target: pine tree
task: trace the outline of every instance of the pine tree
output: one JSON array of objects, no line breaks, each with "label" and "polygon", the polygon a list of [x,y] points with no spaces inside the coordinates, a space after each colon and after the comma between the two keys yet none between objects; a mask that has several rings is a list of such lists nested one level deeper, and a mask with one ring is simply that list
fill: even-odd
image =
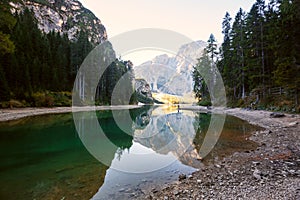
[{"label": "pine tree", "polygon": [[213,65],[216,61],[217,55],[218,55],[217,48],[217,43],[215,38],[213,34],[211,34],[207,42],[208,44],[208,46],[206,47],[206,51],[210,56],[211,62]]},{"label": "pine tree", "polygon": [[234,94],[233,94],[235,98],[244,98],[245,96],[246,84],[245,78],[246,74],[245,63],[245,39],[246,35],[245,20],[245,13],[240,7],[240,9],[235,18],[230,35],[232,39],[231,43],[232,59],[232,74],[233,76],[231,77],[232,81],[232,85],[234,89]]},{"label": "pine tree", "polygon": [[265,4],[263,0],[257,0],[252,7],[250,11],[247,16],[247,47],[246,51],[247,59],[247,68],[249,71],[249,81],[250,89],[261,87],[263,96],[264,98],[265,94],[266,80],[268,77],[266,72],[265,59],[266,46],[265,41],[265,15],[264,17],[265,11]]},{"label": "pine tree", "polygon": [[[195,67],[194,65],[193,73],[194,87],[194,91],[196,98],[201,101],[201,100],[205,100],[205,101],[210,99],[209,95],[208,86],[209,85],[211,89],[212,87],[213,86],[208,84],[213,84],[211,80],[213,79],[207,79],[213,77],[213,75],[212,66],[213,66],[211,54],[208,54],[207,50],[205,48],[203,55],[199,58],[198,62]],[[204,77],[207,77],[205,80]]]},{"label": "pine tree", "polygon": [[295,28],[299,23],[299,17],[297,8],[295,3],[296,1],[283,0],[279,7],[280,17],[278,26],[280,26],[277,33],[279,36],[277,42],[277,50],[275,50],[275,54],[277,58],[275,62],[276,67],[275,74],[276,83],[285,87],[295,92],[295,104],[298,105],[298,93],[300,81],[299,76],[299,65],[297,65],[297,58],[299,58],[299,49],[297,50],[297,46],[299,47],[299,34]]},{"label": "pine tree", "polygon": [[231,54],[231,39],[230,35],[231,27],[231,22],[232,18],[231,18],[229,13],[227,11],[224,18],[223,17],[222,28],[222,32],[224,36],[223,42],[221,46],[220,57],[221,58],[218,63],[218,68],[222,75],[226,85],[229,85],[230,83],[232,67],[231,62],[232,55]]}]

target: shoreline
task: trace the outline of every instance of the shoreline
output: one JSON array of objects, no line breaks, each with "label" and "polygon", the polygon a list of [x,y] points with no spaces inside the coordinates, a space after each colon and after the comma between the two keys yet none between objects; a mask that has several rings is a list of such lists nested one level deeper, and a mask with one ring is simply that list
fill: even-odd
[{"label": "shoreline", "polygon": [[[118,109],[132,109],[141,107],[143,105],[117,105],[115,106],[93,106],[71,107],[54,107],[50,108],[46,107],[35,107],[19,108],[15,108],[9,109],[11,108],[0,109],[0,122],[11,121],[33,116],[52,114],[56,114],[87,111],[107,110]],[[203,112],[207,113],[226,114],[234,116],[249,122],[251,124],[263,127],[264,128],[269,128],[273,126],[277,123],[283,125],[282,118],[269,118],[269,115],[273,112],[262,110],[247,110],[240,108],[218,108],[208,109],[202,106],[196,106],[182,105],[181,110],[189,110]],[[300,116],[299,114],[290,114],[284,113],[288,118],[291,116]]]},{"label": "shoreline", "polygon": [[34,116],[52,114],[58,114],[75,112],[90,111],[103,110],[122,109],[126,108],[129,109],[138,108],[141,106],[137,105],[123,105],[121,106],[94,106],[74,107],[64,107],[42,108],[44,107],[36,108],[32,107],[24,108],[3,109],[0,109],[0,122],[5,122],[22,119],[23,118]]}]

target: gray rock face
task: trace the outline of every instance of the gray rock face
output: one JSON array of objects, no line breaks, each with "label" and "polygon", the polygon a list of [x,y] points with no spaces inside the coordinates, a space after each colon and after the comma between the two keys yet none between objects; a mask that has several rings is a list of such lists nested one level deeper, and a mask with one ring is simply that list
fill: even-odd
[{"label": "gray rock face", "polygon": [[79,1],[75,0],[31,0],[27,1],[23,0],[21,3],[15,4],[10,3],[14,8],[12,11],[18,10],[19,11],[23,10],[26,7],[34,12],[34,15],[37,20],[39,29],[46,33],[53,31],[57,32],[66,33],[71,41],[76,41],[80,31],[82,30],[88,33],[89,39],[94,45],[101,43],[107,39],[107,35],[106,30],[99,19],[89,10],[84,7]]},{"label": "gray rock face", "polygon": [[169,56],[166,54],[160,55],[156,57],[151,61],[148,61],[139,66],[134,67],[136,78],[142,78],[146,80],[149,84],[152,91],[182,96],[185,94],[191,93],[193,89],[192,70],[194,65],[196,64],[197,58],[200,58],[206,45],[206,42],[200,41],[196,41],[191,43],[186,44],[180,47],[176,55],[177,56]]},{"label": "gray rock face", "polygon": [[136,79],[135,82],[135,89],[137,96],[138,101],[142,103],[148,104],[152,104],[154,101],[153,97],[152,96],[152,92],[151,92],[149,84],[143,79]]}]

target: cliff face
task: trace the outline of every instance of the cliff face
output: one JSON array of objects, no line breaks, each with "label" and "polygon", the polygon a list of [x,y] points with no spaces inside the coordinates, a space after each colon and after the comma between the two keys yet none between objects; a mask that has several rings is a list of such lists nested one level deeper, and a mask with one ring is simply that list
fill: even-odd
[{"label": "cliff face", "polygon": [[137,96],[138,103],[139,102],[147,104],[153,104],[154,102],[154,100],[152,96],[152,92],[151,92],[149,84],[143,79],[136,79],[135,82],[135,89]]},{"label": "cliff face", "polygon": [[193,89],[192,70],[194,65],[196,64],[195,61],[202,56],[203,51],[206,46],[206,42],[200,40],[190,43],[181,46],[177,52],[176,56],[160,55],[156,57],[152,60],[146,62],[139,66],[134,67],[136,78],[142,78],[146,80],[149,84],[152,91],[181,96],[191,93]]},{"label": "cliff face", "polygon": [[90,41],[94,44],[99,44],[107,39],[107,35],[106,30],[99,19],[89,10],[84,7],[79,1],[75,0],[24,0],[17,4],[10,4],[15,8],[11,11],[18,11],[22,10],[26,8],[33,11],[34,15],[37,20],[39,29],[46,33],[52,31],[64,33],[68,35],[69,39],[73,41],[77,39],[80,31],[85,31],[88,35]]}]

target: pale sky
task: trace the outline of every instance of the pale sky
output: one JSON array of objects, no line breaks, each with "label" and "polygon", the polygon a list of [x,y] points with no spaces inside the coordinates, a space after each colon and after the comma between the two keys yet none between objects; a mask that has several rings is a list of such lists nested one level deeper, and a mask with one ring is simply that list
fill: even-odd
[{"label": "pale sky", "polygon": [[[222,22],[227,10],[233,19],[238,11],[240,7],[244,10],[248,12],[255,1],[256,0],[79,0],[85,7],[89,9],[101,20],[107,31],[108,39],[124,32],[142,28],[155,28],[168,29],[177,32],[186,36],[193,40],[202,40],[207,41],[212,32],[215,36],[218,43],[222,43],[223,37],[221,32],[222,30]],[[141,60],[135,60],[137,64],[143,61]],[[149,55],[150,59],[153,55]]]},{"label": "pale sky", "polygon": [[233,19],[241,6],[244,10],[248,12],[255,0],[80,0],[86,8],[90,9],[102,22],[107,29],[108,37],[112,37],[123,32],[141,28],[158,28],[169,29],[180,33],[194,40],[202,40],[207,41],[210,33],[214,34],[220,44],[223,40],[221,24],[227,10]]}]

